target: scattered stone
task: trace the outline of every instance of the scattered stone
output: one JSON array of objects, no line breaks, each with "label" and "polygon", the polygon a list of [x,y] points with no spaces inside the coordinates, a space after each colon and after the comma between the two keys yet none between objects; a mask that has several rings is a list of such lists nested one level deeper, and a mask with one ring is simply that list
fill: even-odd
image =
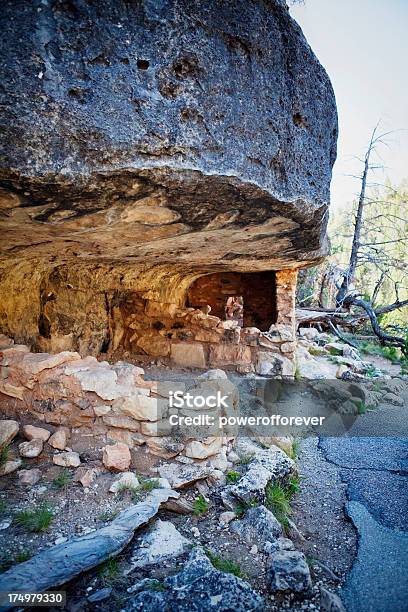
[{"label": "scattered stone", "polygon": [[230,491],[232,495],[246,502],[250,502],[254,499],[263,502],[265,497],[265,489],[272,476],[270,471],[264,467],[260,466],[255,467],[250,467],[238,483],[230,487]]},{"label": "scattered stone", "polygon": [[234,451],[230,451],[227,455],[227,459],[232,463],[238,463],[240,460],[240,458],[238,454]]},{"label": "scattered stone", "polygon": [[199,480],[206,478],[209,473],[209,469],[205,466],[194,464],[181,464],[175,462],[166,464],[159,467],[159,476],[167,479],[173,489],[179,489],[190,485]]},{"label": "scattered stone", "polygon": [[272,552],[268,558],[266,574],[266,580],[268,587],[271,592],[293,592],[297,594],[306,596],[310,594],[312,587],[310,572],[308,565],[304,556],[301,552],[294,550],[287,550],[281,549],[278,551]]},{"label": "scattered stone", "polygon": [[15,471],[21,466],[22,462],[19,458],[15,460],[10,460],[5,462],[0,468],[0,476],[4,476],[11,473]]},{"label": "scattered stone", "polygon": [[64,543],[68,540],[68,538],[63,536],[61,536],[57,538],[56,539],[54,543],[56,545],[58,545]]},{"label": "scattered stone", "polygon": [[258,552],[258,547],[255,545],[253,545],[250,550],[250,554],[256,555]]},{"label": "scattered stone", "polygon": [[131,561],[132,569],[139,568],[162,563],[178,557],[191,548],[191,542],[181,534],[171,522],[167,521],[157,520],[153,527],[149,531],[135,547],[135,553],[132,557]]},{"label": "scattered stone", "polygon": [[4,446],[10,444],[19,432],[19,425],[17,421],[11,420],[0,420],[0,446]]},{"label": "scattered stone", "polygon": [[80,482],[84,488],[90,487],[93,482],[98,474],[99,471],[95,468],[86,468],[84,465],[83,467],[79,467],[75,474],[74,479],[75,482]]},{"label": "scattered stone", "polygon": [[188,560],[181,572],[164,580],[162,589],[155,589],[155,585],[144,582],[143,586],[144,590],[139,590],[136,585],[137,594],[125,607],[126,612],[141,610],[145,612],[156,612],[160,610],[176,610],[180,612],[195,611],[214,611],[225,612],[229,610],[260,612],[265,609],[262,598],[251,588],[249,584],[231,574],[222,572],[215,569],[203,550],[198,546],[192,551]]},{"label": "scattered stone", "polygon": [[139,481],[134,472],[126,472],[121,475],[121,477],[114,482],[113,482],[109,489],[109,491],[116,494],[122,489],[126,487],[131,488],[137,489],[140,485]]},{"label": "scattered stone", "polygon": [[337,594],[331,592],[325,588],[321,586],[320,589],[320,606],[321,612],[347,612],[340,598]]},{"label": "scattered stone", "polygon": [[98,602],[103,601],[109,598],[112,592],[112,588],[110,587],[106,587],[104,588],[99,590],[92,594],[87,597],[87,601],[90,603],[94,603]]},{"label": "scattered stone", "polygon": [[30,441],[34,439],[39,439],[45,442],[51,437],[51,432],[46,429],[29,425],[25,425],[23,429],[24,436]]},{"label": "scattered stone", "polygon": [[256,544],[259,549],[263,550],[266,543],[276,540],[282,535],[282,527],[273,514],[265,506],[261,506],[250,508],[242,519],[237,520],[232,523],[230,529],[241,537],[245,541],[250,544]]},{"label": "scattered stone", "polygon": [[34,439],[29,441],[19,444],[18,448],[20,456],[28,458],[33,458],[38,457],[41,453],[43,449],[43,441],[40,439]]},{"label": "scattered stone", "polygon": [[191,532],[194,537],[199,538],[201,534],[199,528],[195,526],[191,527]]},{"label": "scattered stone", "polygon": [[404,406],[404,400],[403,398],[398,396],[393,393],[388,392],[382,398],[384,402],[395,406]]},{"label": "scattered stone", "polygon": [[229,511],[228,511],[221,513],[219,516],[219,520],[220,524],[225,526],[229,524],[232,521],[237,518],[237,516],[235,512]]},{"label": "scattered stone", "polygon": [[292,541],[288,538],[284,537],[280,537],[278,540],[266,542],[265,547],[264,545],[264,550],[267,554],[271,554],[283,550],[292,550],[290,551],[296,550],[294,545]]},{"label": "scattered stone", "polygon": [[65,467],[70,467],[74,468],[78,467],[81,463],[80,457],[78,453],[71,451],[67,451],[69,452],[64,452],[53,456],[53,463],[60,466]]},{"label": "scattered stone", "polygon": [[42,474],[40,469],[35,468],[28,470],[19,470],[18,475],[19,483],[23,485],[27,485],[32,486],[38,483],[41,478]]},{"label": "scattered stone", "polygon": [[176,441],[170,437],[150,437],[146,439],[146,444],[149,449],[149,452],[157,456],[161,457],[165,459],[170,459],[176,457],[179,453],[183,451],[184,447],[182,443]]},{"label": "scattered stone", "polygon": [[53,448],[60,450],[64,450],[66,447],[68,439],[68,437],[66,429],[58,429],[50,438],[48,442]]},{"label": "scattered stone", "polygon": [[131,456],[130,451],[128,446],[122,443],[117,443],[113,445],[103,447],[103,463],[107,469],[114,471],[128,471],[131,461]]},{"label": "scattered stone", "polygon": [[231,467],[231,462],[227,459],[226,450],[222,449],[217,455],[210,460],[210,465],[215,469],[219,470],[223,472],[227,471],[228,468]]},{"label": "scattered stone", "polygon": [[0,522],[0,531],[2,531],[8,529],[12,523],[12,520],[5,520],[7,521]]},{"label": "scattered stone", "polygon": [[181,515],[191,514],[193,511],[193,504],[184,498],[180,497],[179,499],[170,499],[161,506],[168,511],[171,511],[177,514],[183,514]]},{"label": "scattered stone", "polygon": [[157,481],[158,486],[161,488],[166,488],[171,489],[171,486],[167,478],[158,478]]},{"label": "scattered stone", "polygon": [[222,443],[221,437],[216,437],[208,444],[195,440],[188,442],[185,448],[185,456],[195,459],[206,459],[211,456],[216,455],[220,450]]},{"label": "scattered stone", "polygon": [[300,328],[299,330],[299,334],[302,338],[306,338],[308,340],[313,340],[319,336],[319,331],[315,328]]}]

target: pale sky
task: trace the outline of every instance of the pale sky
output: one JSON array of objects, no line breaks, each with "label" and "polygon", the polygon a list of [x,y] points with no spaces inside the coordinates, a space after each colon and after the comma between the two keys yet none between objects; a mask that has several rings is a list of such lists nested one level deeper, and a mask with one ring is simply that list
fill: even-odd
[{"label": "pale sky", "polygon": [[338,158],[334,168],[332,184],[332,206],[338,208],[352,201],[359,188],[356,180],[345,175],[359,173],[361,166],[352,156],[362,157],[373,128],[380,118],[382,131],[398,130],[389,137],[389,147],[380,148],[383,164],[387,167],[384,172],[378,171],[372,180],[383,184],[388,176],[393,183],[398,183],[408,176],[408,0],[305,0],[305,4],[292,6],[290,12],[300,25],[310,45],[330,76],[336,95],[339,118]]}]

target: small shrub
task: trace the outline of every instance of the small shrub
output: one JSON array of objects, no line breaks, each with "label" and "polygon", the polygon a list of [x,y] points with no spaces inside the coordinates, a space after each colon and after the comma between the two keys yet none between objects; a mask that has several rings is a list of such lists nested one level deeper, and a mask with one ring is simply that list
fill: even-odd
[{"label": "small shrub", "polygon": [[139,487],[141,491],[150,492],[155,489],[160,487],[158,479],[147,479],[142,477],[138,477],[140,483]]},{"label": "small shrub", "polygon": [[111,511],[105,511],[99,514],[97,518],[101,521],[105,522],[109,522],[115,519],[119,513],[119,511],[117,510],[113,510]]},{"label": "small shrub", "polygon": [[208,510],[208,503],[202,495],[199,495],[193,504],[193,515],[198,516],[207,512]]},{"label": "small shrub", "polygon": [[367,407],[365,403],[362,399],[358,398],[359,399],[354,399],[353,401],[357,408],[358,414],[361,415],[365,414],[366,410],[367,412]]},{"label": "small shrub", "polygon": [[232,574],[237,577],[241,578],[245,577],[238,563],[231,560],[222,558],[222,557],[211,552],[210,550],[206,549],[205,551],[209,559],[214,567],[218,570],[223,572]]},{"label": "small shrub", "polygon": [[24,510],[15,514],[14,520],[16,523],[26,529],[27,531],[36,533],[41,532],[47,529],[53,520],[54,515],[47,503],[42,503],[39,507],[32,510]]},{"label": "small shrub", "polygon": [[289,525],[289,517],[292,513],[291,500],[294,494],[298,493],[300,490],[299,482],[297,478],[292,478],[288,484],[274,483],[268,484],[265,491],[266,495],[265,500],[265,504],[271,511],[282,525],[286,529]]},{"label": "small shrub", "polygon": [[13,564],[13,559],[11,554],[9,551],[5,551],[0,554],[0,573],[2,573],[8,570]]},{"label": "small shrub", "polygon": [[300,440],[296,437],[292,442],[292,446],[291,450],[287,452],[288,456],[293,460],[295,461],[297,460],[299,456],[299,452],[301,444]]},{"label": "small shrub", "polygon": [[4,500],[0,500],[0,515],[4,514],[6,512],[7,508],[7,504]]},{"label": "small shrub", "polygon": [[130,484],[122,483],[121,483],[118,488],[117,493],[118,495],[122,495],[128,492],[130,493],[133,500],[134,501],[138,501],[140,497],[141,491],[140,486],[135,486]]},{"label": "small shrub", "polygon": [[116,578],[119,572],[119,564],[117,558],[109,558],[98,567],[98,573],[101,578],[106,582],[110,582]]},{"label": "small shrub", "polygon": [[295,381],[300,382],[298,381],[302,380],[302,377],[300,369],[298,366],[296,366],[294,374],[294,377]]},{"label": "small shrub", "polygon": [[244,454],[241,456],[240,457],[238,464],[239,465],[244,466],[249,464],[253,459],[255,455],[254,453],[247,453],[249,454]]},{"label": "small shrub", "polygon": [[53,479],[53,485],[58,488],[61,488],[65,487],[72,482],[73,476],[71,472],[66,468],[64,468],[57,477]]},{"label": "small shrub", "polygon": [[1,467],[9,460],[10,450],[8,445],[3,445],[1,446],[0,447],[0,467]]},{"label": "small shrub", "polygon": [[32,553],[31,555],[30,551],[24,549],[19,551],[18,551],[15,556],[15,561],[16,563],[20,563],[24,562],[28,560],[32,557]]},{"label": "small shrub", "polygon": [[241,476],[239,472],[235,471],[230,471],[226,473],[226,477],[227,483],[233,484],[239,481],[240,477]]},{"label": "small shrub", "polygon": [[256,507],[259,505],[259,501],[255,498],[254,498],[247,502],[242,500],[238,502],[234,510],[236,515],[239,517],[243,515],[249,508]]}]

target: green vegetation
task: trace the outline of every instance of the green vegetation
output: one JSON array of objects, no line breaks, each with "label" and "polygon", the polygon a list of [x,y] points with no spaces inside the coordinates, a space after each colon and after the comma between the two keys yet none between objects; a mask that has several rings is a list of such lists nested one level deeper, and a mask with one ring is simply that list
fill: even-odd
[{"label": "green vegetation", "polygon": [[13,564],[13,558],[10,552],[9,551],[5,551],[1,553],[0,554],[0,573],[2,573],[8,570]]},{"label": "green vegetation", "polygon": [[99,514],[97,518],[101,521],[105,522],[109,522],[115,519],[119,513],[119,510],[113,510],[109,511],[105,511]]},{"label": "green vegetation", "polygon": [[249,464],[253,459],[255,454],[253,453],[247,453],[249,454],[245,454],[241,455],[239,460],[238,465],[243,466],[245,466]]},{"label": "green vegetation", "polygon": [[41,532],[47,529],[53,520],[54,516],[53,512],[47,503],[45,502],[32,510],[24,510],[17,513],[14,517],[14,522],[27,530],[27,531],[36,533]]},{"label": "green vegetation", "polygon": [[108,583],[114,580],[118,576],[119,572],[119,561],[115,558],[109,558],[98,567],[98,573],[101,578],[104,582]]},{"label": "green vegetation", "polygon": [[254,498],[247,502],[242,500],[238,502],[235,508],[235,514],[239,517],[243,515],[249,508],[256,507],[259,505],[259,501],[255,498]]},{"label": "green vegetation", "polygon": [[292,512],[291,501],[294,495],[300,491],[300,487],[298,478],[292,478],[287,484],[275,483],[269,483],[266,488],[266,495],[265,504],[271,511],[284,528],[288,528],[289,524],[289,517]]},{"label": "green vegetation", "polygon": [[160,592],[166,591],[167,589],[166,585],[158,580],[154,579],[152,579],[148,581],[146,585],[148,589],[155,591]]},{"label": "green vegetation", "polygon": [[141,491],[150,492],[154,489],[158,488],[160,487],[158,479],[147,479],[141,476],[137,476],[140,483],[139,488]]},{"label": "green vegetation", "polygon": [[202,495],[199,495],[193,504],[193,515],[198,516],[207,512],[208,510],[208,503]]},{"label": "green vegetation", "polygon": [[141,492],[140,486],[137,486],[125,483],[121,483],[118,488],[117,493],[118,495],[122,495],[128,492],[130,493],[132,498],[135,502],[139,500]]},{"label": "green vegetation", "polygon": [[0,515],[4,514],[6,512],[7,508],[7,504],[4,500],[0,500]]},{"label": "green vegetation", "polygon": [[10,450],[8,445],[3,445],[1,446],[0,447],[0,467],[1,467],[9,460]]},{"label": "green vegetation", "polygon": [[29,550],[22,549],[16,553],[15,558],[14,558],[16,563],[20,563],[24,562],[28,560],[32,557],[32,555]]},{"label": "green vegetation", "polygon": [[58,488],[63,488],[65,487],[72,482],[73,476],[71,472],[66,468],[64,468],[60,473],[53,481],[53,485]]},{"label": "green vegetation", "polygon": [[218,570],[223,572],[232,574],[237,577],[242,578],[246,578],[240,567],[239,564],[231,560],[222,558],[222,557],[213,553],[209,550],[205,549],[206,554],[214,567]]},{"label": "green vegetation", "polygon": [[300,370],[298,366],[296,366],[294,374],[294,380],[298,382],[302,380],[302,376]]},{"label": "green vegetation", "polygon": [[292,446],[291,450],[287,452],[287,454],[293,461],[298,460],[301,443],[300,439],[296,438],[292,441]]},{"label": "green vegetation", "polygon": [[226,477],[227,483],[232,484],[238,482],[241,476],[239,472],[235,471],[229,471],[226,473]]}]

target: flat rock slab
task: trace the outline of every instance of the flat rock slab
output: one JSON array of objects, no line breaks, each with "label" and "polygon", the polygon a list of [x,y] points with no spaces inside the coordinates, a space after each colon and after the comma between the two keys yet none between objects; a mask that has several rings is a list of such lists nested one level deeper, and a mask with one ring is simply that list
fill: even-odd
[{"label": "flat rock slab", "polygon": [[365,612],[369,609],[384,612],[394,612],[398,610],[406,610],[408,598],[408,533],[397,530],[392,530],[377,523],[363,505],[355,501],[350,501],[347,506],[348,513],[358,531],[359,537],[358,554],[341,594],[348,612]]},{"label": "flat rock slab", "polygon": [[181,572],[164,580],[162,590],[149,590],[144,580],[142,589],[125,608],[126,612],[141,610],[145,612],[156,612],[160,610],[170,610],[174,612],[206,612],[210,611],[223,612],[247,612],[264,610],[264,604],[262,598],[244,581],[230,574],[224,573],[215,569],[202,549],[198,547],[193,550],[186,564]]},{"label": "flat rock slab", "polygon": [[[136,529],[147,523],[158,511],[161,504],[171,498],[177,498],[178,494],[170,489],[156,489],[142,502],[131,506],[123,511],[107,526],[96,531],[47,549],[25,562],[21,563],[0,575],[0,591],[13,592],[20,590],[22,585],[27,592],[42,592],[46,590],[63,584],[85,571],[92,569],[107,559],[116,555],[130,542]],[[11,609],[9,605],[2,610]]]},{"label": "flat rock slab", "polygon": [[160,564],[165,561],[176,558],[186,552],[193,545],[190,541],[182,535],[170,521],[165,521],[157,520],[154,525],[135,547],[135,553],[131,559],[132,569],[137,568]]},{"label": "flat rock slab", "polygon": [[282,527],[273,514],[265,506],[261,506],[250,508],[242,519],[233,521],[230,526],[230,530],[238,535],[249,544],[255,545],[262,550],[267,542],[272,542],[282,535]]}]

